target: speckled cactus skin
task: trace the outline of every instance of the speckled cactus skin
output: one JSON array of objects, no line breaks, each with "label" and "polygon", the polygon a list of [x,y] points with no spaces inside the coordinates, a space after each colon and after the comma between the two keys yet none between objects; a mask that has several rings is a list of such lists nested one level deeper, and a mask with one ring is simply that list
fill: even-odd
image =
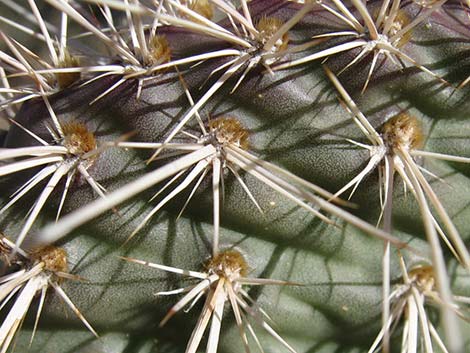
[{"label": "speckled cactus skin", "polygon": [[[176,218],[188,194],[180,195],[167,206],[127,245],[122,244],[155,203],[147,201],[158,188],[152,188],[118,207],[118,213],[109,212],[75,231],[59,242],[68,252],[71,271],[87,280],[63,282],[63,287],[100,334],[101,340],[95,339],[54,295],[48,298],[33,345],[28,349],[34,314],[25,322],[15,348],[15,352],[92,353],[150,353],[183,352],[200,310],[200,303],[187,313],[180,312],[162,329],[157,324],[175,302],[175,297],[156,297],[156,292],[178,288],[187,281],[177,276],[124,262],[118,256],[127,256],[188,269],[199,269],[209,256],[212,226],[211,197],[208,182],[203,184],[181,217]],[[298,352],[319,353],[335,352],[356,353],[367,351],[381,327],[382,242],[338,220],[336,227],[325,224],[250,176],[244,176],[245,181],[265,212],[261,215],[232,175],[227,174],[221,219],[221,247],[234,247],[245,255],[253,277],[274,278],[297,282],[303,286],[269,286],[251,289],[250,293],[272,318],[278,331]],[[362,169],[369,153],[352,145],[344,139],[365,140],[361,132],[341,104],[319,61],[292,69],[275,72],[274,77],[260,70],[254,70],[234,93],[230,94],[235,78],[218,92],[200,112],[202,118],[226,116],[237,117],[249,131],[251,152],[335,193]],[[374,127],[379,127],[391,117],[406,109],[421,121],[425,137],[425,150],[470,157],[470,85],[459,90],[444,86],[428,75],[413,68],[400,70],[386,61],[375,74],[367,91],[360,95],[370,58],[341,74],[340,79]],[[136,99],[137,81],[129,81],[93,105],[87,104],[119,78],[112,76],[82,87],[76,84],[51,96],[50,101],[59,119],[84,121],[99,141],[110,141],[132,131],[134,141],[160,141],[189,107],[176,72],[168,70],[145,83],[140,100]],[[402,50],[455,85],[470,74],[470,20],[462,14],[459,2],[450,1],[413,31],[412,39]],[[426,159],[424,165],[443,180],[429,179],[466,243],[470,243],[470,170],[468,165]],[[89,172],[109,190],[114,190],[166,161],[158,161],[146,166],[149,152],[110,148],[101,153]],[[401,179],[396,178],[393,202],[393,234],[419,250],[420,254],[407,254],[408,265],[429,262],[429,251],[417,205],[411,194],[405,195]],[[180,29],[162,28],[176,57],[227,47],[226,43]],[[376,224],[380,211],[377,172],[373,172],[363,181],[351,200],[359,207],[350,211],[372,224]],[[292,42],[304,40],[334,25],[325,10],[314,10],[289,32]],[[42,101],[37,99],[24,104],[16,119],[42,137],[49,138],[44,123],[49,117]],[[201,96],[214,79],[204,82],[212,70],[222,63],[221,58],[182,71],[195,100]],[[287,21],[300,5],[283,1],[258,1],[249,4],[255,19],[267,14]],[[219,353],[233,353],[243,351],[232,313],[228,312],[223,323]],[[86,205],[97,197],[80,177],[74,182],[63,212],[68,212]],[[36,196],[32,194],[1,219],[3,234],[15,234],[20,228],[22,219]],[[470,296],[469,276],[445,249],[453,292]],[[33,146],[36,142],[13,125],[3,138],[5,147]],[[6,199],[30,174],[25,172],[0,180],[2,200]],[[54,219],[60,195],[56,191],[34,227],[33,233]],[[328,64],[335,73],[351,60],[352,52],[329,58]],[[282,352],[283,348],[261,330],[257,330],[266,352]],[[392,283],[399,283],[401,276],[396,259],[392,256]],[[470,351],[470,327],[462,321],[466,351]],[[392,351],[400,352],[399,328],[393,337]],[[26,244],[31,247],[36,239],[31,235]],[[430,309],[439,325],[438,311]],[[406,11],[415,12],[417,8],[409,5]]]}]

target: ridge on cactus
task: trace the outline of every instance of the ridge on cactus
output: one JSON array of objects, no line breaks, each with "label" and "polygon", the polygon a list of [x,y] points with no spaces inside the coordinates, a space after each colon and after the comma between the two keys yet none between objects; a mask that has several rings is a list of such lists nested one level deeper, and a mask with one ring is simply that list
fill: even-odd
[{"label": "ridge on cactus", "polygon": [[78,174],[86,181],[95,193],[101,197],[105,197],[106,189],[95,180],[88,170],[95,162],[104,149],[114,146],[118,143],[102,143],[102,146],[98,146],[95,136],[84,123],[72,120],[67,122],[60,122],[46,98],[44,97],[45,104],[52,120],[52,126],[45,122],[45,127],[50,135],[48,142],[16,121],[10,121],[24,133],[32,137],[37,146],[10,148],[0,150],[0,160],[4,162],[0,169],[0,176],[17,173],[41,166],[42,168],[11,195],[11,200],[0,209],[0,214],[4,213],[34,188],[49,178],[47,183],[29,211],[24,225],[17,237],[16,246],[20,247],[51,195],[58,186],[61,180],[66,178],[56,216],[56,222],[59,218],[69,190]]},{"label": "ridge on cactus", "polygon": [[[389,203],[392,191],[389,186],[393,184],[393,176],[396,171],[400,175],[407,187],[414,195],[419,205],[425,227],[425,232],[432,249],[432,258],[436,274],[438,288],[443,300],[447,304],[442,306],[443,317],[448,321],[447,327],[455,327],[456,318],[449,308],[453,302],[444,259],[438,238],[438,233],[460,263],[468,269],[470,265],[470,256],[467,249],[456,228],[436,195],[422,173],[433,174],[424,168],[418,166],[412,156],[421,156],[436,157],[449,160],[469,163],[470,159],[462,157],[419,151],[423,138],[422,131],[416,118],[404,113],[391,118],[384,125],[380,136],[370,124],[341,84],[331,71],[326,67],[326,73],[341,95],[350,111],[354,114],[355,122],[373,145],[358,144],[370,151],[370,159],[366,167],[361,172],[339,191],[334,195],[338,195],[354,185],[358,185],[366,175],[374,169],[379,167],[379,178],[382,182],[381,188],[383,195],[382,208],[378,223],[384,213],[390,218],[393,206]],[[426,197],[429,199],[442,221],[449,236],[448,238],[432,213]],[[390,219],[383,223],[388,225],[386,231],[391,231]],[[389,282],[390,278],[384,278],[384,282]],[[385,166],[378,166],[383,162]],[[387,252],[384,257],[389,258]]]},{"label": "ridge on cactus", "polygon": [[[470,296],[470,177],[469,54],[470,22],[468,1],[336,0],[308,1],[266,0],[32,0],[22,1],[0,0],[0,205],[0,232],[13,238],[0,240],[0,352],[107,353],[291,352],[306,353],[466,353],[470,348],[467,308]],[[64,301],[83,322],[69,317]],[[348,201],[338,198],[351,188]],[[126,265],[122,259],[145,266]]]},{"label": "ridge on cactus", "polygon": [[[186,133],[190,137],[196,140],[192,143],[162,144],[119,143],[119,147],[133,147],[166,149],[170,148],[182,151],[193,151],[188,155],[163,166],[160,174],[158,169],[147,175],[118,190],[109,196],[65,217],[58,224],[46,227],[39,236],[40,242],[49,243],[56,241],[78,226],[151,186],[168,176],[176,175],[162,188],[166,189],[188,170],[187,162],[194,166],[184,179],[160,202],[153,209],[136,228],[129,237],[127,241],[143,228],[148,221],[170,200],[190,185],[193,181],[198,180],[188,198],[189,201],[209,170],[212,170],[213,216],[214,231],[213,242],[213,256],[217,254],[219,243],[220,213],[220,188],[224,183],[222,175],[222,168],[228,168],[234,175],[254,204],[259,208],[258,204],[238,174],[237,168],[244,170],[248,173],[327,223],[332,224],[330,220],[314,208],[308,205],[309,202],[373,235],[388,241],[400,247],[407,247],[398,239],[391,237],[386,233],[372,227],[311,193],[312,191],[324,198],[333,198],[332,194],[287,172],[277,169],[272,165],[261,160],[247,151],[248,143],[248,133],[237,119],[229,117],[222,117],[209,121],[208,128],[204,126],[197,113],[199,125],[202,131],[199,137]],[[186,92],[190,102],[194,102],[190,94]],[[209,146],[213,148],[206,153],[202,153]],[[169,175],[165,172],[174,164],[173,170],[169,170]],[[156,197],[158,193],[151,198]]]},{"label": "ridge on cactus", "polygon": [[[423,173],[432,174],[424,168],[417,165],[413,158],[421,156],[432,157],[457,162],[470,163],[470,158],[429,152],[420,150],[423,138],[421,129],[416,118],[404,113],[399,114],[386,122],[383,127],[380,136],[373,128],[341,85],[332,72],[326,69],[328,76],[339,91],[351,112],[355,113],[355,121],[373,145],[366,145],[355,142],[353,143],[370,151],[370,160],[365,168],[353,179],[334,195],[338,196],[351,187],[357,188],[358,184],[375,168],[383,161],[385,166],[381,175],[379,168],[379,179],[383,180],[382,188],[384,197],[382,204],[382,215],[384,206],[389,195],[386,185],[392,176],[388,175],[389,171],[396,172],[401,176],[408,189],[414,194],[423,210],[423,218],[427,224],[431,224],[428,230],[432,228],[435,234],[439,233],[452,252],[463,266],[470,268],[470,256],[458,232],[444,208],[423,175]],[[436,209],[450,236],[449,240],[432,214],[426,200],[418,195],[425,194]]]},{"label": "ridge on cactus", "polygon": [[[53,141],[49,143],[17,122],[11,121],[27,134],[31,136],[41,145],[37,146],[0,150],[0,160],[6,161],[0,168],[0,175],[4,176],[12,173],[16,173],[42,165],[42,169],[24,184],[12,195],[12,199],[0,210],[0,214],[4,213],[27,193],[40,183],[50,177],[46,185],[29,212],[26,222],[16,240],[16,245],[20,246],[51,194],[56,188],[62,178],[66,176],[66,180],[56,218],[59,218],[68,191],[77,173],[82,175],[98,195],[104,196],[103,188],[88,172],[99,152],[94,135],[83,124],[75,122],[61,123],[57,119],[51,119],[55,124],[47,128]],[[7,161],[21,156],[25,158],[11,163]]]}]

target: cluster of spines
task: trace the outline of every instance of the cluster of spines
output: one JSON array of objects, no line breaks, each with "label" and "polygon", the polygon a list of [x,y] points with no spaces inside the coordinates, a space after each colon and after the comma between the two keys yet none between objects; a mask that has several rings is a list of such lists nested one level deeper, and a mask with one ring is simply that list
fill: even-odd
[{"label": "cluster of spines", "polygon": [[[7,161],[0,169],[4,175],[43,165],[43,169],[18,190],[18,195],[23,195],[50,175],[46,190],[41,193],[19,237],[13,252],[20,251],[20,246],[49,196],[63,176],[67,178],[57,218],[76,172],[81,173],[101,198],[85,208],[61,218],[58,224],[46,227],[39,233],[39,242],[52,243],[76,227],[169,177],[173,177],[163,188],[174,186],[130,236],[134,236],[158,210],[176,195],[195,182],[191,197],[203,179],[212,173],[213,214],[214,224],[212,247],[213,265],[196,278],[218,278],[194,294],[209,292],[202,314],[188,346],[189,353],[195,351],[210,317],[214,313],[207,351],[216,351],[220,326],[220,318],[225,300],[229,296],[238,326],[243,327],[238,304],[249,314],[251,309],[230,296],[234,286],[223,287],[233,272],[243,278],[244,260],[234,261],[240,267],[238,271],[215,260],[235,253],[219,249],[221,187],[224,178],[223,169],[229,169],[257,207],[261,208],[239,175],[239,170],[243,170],[328,223],[334,223],[320,210],[341,218],[365,231],[399,247],[407,248],[406,244],[391,235],[393,231],[391,223],[393,174],[397,171],[418,201],[433,254],[432,261],[436,274],[439,293],[445,303],[442,308],[450,349],[459,349],[458,335],[453,332],[454,316],[449,307],[453,305],[437,233],[441,235],[457,258],[465,266],[470,268],[469,255],[453,224],[413,159],[417,155],[469,163],[469,158],[418,151],[422,137],[417,120],[405,114],[392,119],[379,132],[372,126],[333,73],[326,67],[326,72],[371,145],[352,142],[369,150],[371,157],[366,167],[346,188],[356,186],[377,167],[383,181],[382,229],[371,226],[329,202],[345,203],[337,198],[345,189],[333,195],[317,186],[257,157],[248,150],[247,132],[234,117],[226,117],[204,121],[197,112],[232,78],[236,78],[233,93],[256,67],[271,73],[358,49],[354,57],[339,73],[348,69],[371,54],[372,59],[362,91],[367,89],[381,58],[398,65],[404,61],[449,86],[446,81],[406,54],[403,48],[410,38],[413,29],[441,7],[446,2],[419,3],[423,8],[413,20],[407,19],[399,1],[365,4],[361,1],[305,2],[286,23],[271,17],[251,18],[249,5],[243,0],[238,11],[231,2],[221,0],[205,1],[162,1],[153,9],[137,2],[96,1],[103,16],[106,29],[97,27],[65,0],[49,0],[51,4],[61,11],[62,21],[60,40],[53,39],[34,1],[30,1],[32,14],[37,20],[53,63],[38,59],[17,42],[1,33],[12,55],[2,51],[0,59],[11,69],[12,74],[0,71],[5,99],[1,106],[13,117],[18,104],[35,97],[43,99],[51,118],[51,143],[44,141],[29,128],[12,121],[43,145],[28,150],[12,149],[2,151],[1,158]],[[98,147],[93,136],[82,123],[59,121],[49,101],[57,91],[74,84],[84,86],[108,76],[118,76],[118,80],[94,99],[90,104],[98,102],[128,81],[138,81],[137,98],[141,93],[143,85],[161,72],[223,57],[226,61],[211,73],[218,78],[198,100],[194,101],[182,75],[178,74],[191,107],[162,142],[107,141]],[[149,163],[170,149],[185,154],[108,195],[87,171],[104,149],[113,147],[132,148],[147,148],[154,151]],[[176,59],[172,57],[170,42],[158,31],[169,24],[225,41],[230,48]],[[67,28],[68,16],[100,40],[114,55],[104,64],[83,65],[67,48]],[[311,9],[322,7],[345,27],[342,31],[321,34],[300,45],[289,43],[289,32]],[[335,44],[291,61],[288,56],[331,40]],[[24,75],[33,81],[33,86],[12,88],[9,79]],[[122,11],[126,18],[128,27],[124,30],[118,28],[112,12],[113,7]],[[227,16],[232,26],[222,27],[211,19],[215,10]],[[384,315],[383,349],[387,351],[388,321],[395,316]],[[184,130],[194,118],[202,131],[196,135]],[[444,226],[444,231],[431,211],[426,198],[430,200]],[[256,284],[285,283],[252,279],[242,283]],[[188,143],[172,142],[180,134],[193,140]],[[412,332],[407,339],[407,352],[413,352]],[[389,287],[390,277],[384,274],[384,287]],[[384,302],[388,304],[389,290],[384,289]],[[152,264],[157,268],[169,270],[166,266]],[[19,163],[11,160],[18,157],[25,157]],[[384,260],[391,254],[387,246]],[[246,349],[246,333],[241,333]],[[338,38],[344,38],[344,42],[334,42]],[[403,275],[407,284],[406,268]],[[279,339],[290,350],[294,349]]]}]

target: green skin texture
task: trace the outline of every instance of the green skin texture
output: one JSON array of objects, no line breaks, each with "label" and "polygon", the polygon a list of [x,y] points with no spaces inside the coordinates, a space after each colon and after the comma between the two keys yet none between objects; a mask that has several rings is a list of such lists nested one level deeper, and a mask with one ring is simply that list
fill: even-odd
[{"label": "green skin texture", "polygon": [[[126,256],[191,270],[199,270],[209,255],[212,227],[212,196],[206,182],[180,218],[176,219],[186,194],[178,198],[162,211],[127,246],[123,243],[156,202],[146,202],[158,188],[153,188],[119,207],[119,215],[109,212],[75,231],[59,242],[68,252],[71,272],[88,280],[84,282],[65,281],[62,286],[102,338],[97,341],[51,290],[32,347],[28,348],[34,314],[34,305],[16,343],[16,352],[145,353],[183,352],[202,306],[198,304],[188,313],[180,312],[161,330],[157,325],[178,297],[156,297],[155,292],[172,290],[190,283],[179,276],[123,261],[117,256]],[[221,247],[226,248],[233,246],[244,254],[251,270],[249,277],[277,278],[304,284],[299,286],[253,288],[250,293],[272,318],[276,329],[298,352],[366,352],[380,329],[383,243],[339,221],[337,227],[326,225],[250,176],[243,178],[265,212],[262,216],[233,177],[227,175],[221,221]],[[319,63],[315,63],[277,73],[274,77],[254,72],[232,96],[227,93],[234,84],[229,82],[200,112],[203,117],[225,114],[238,118],[250,132],[250,150],[264,159],[282,166],[302,177],[333,192],[337,191],[361,170],[367,161],[368,153],[349,144],[345,138],[366,142],[360,131],[340,104]],[[378,71],[365,94],[359,94],[368,65],[368,59],[339,77],[374,126],[378,126],[404,108],[421,121],[426,139],[424,150],[466,156],[470,155],[468,136],[470,129],[470,86],[458,91],[440,86],[428,75],[412,69],[400,71],[391,64]],[[130,131],[137,131],[131,140],[144,140],[164,134],[173,124],[168,117],[180,117],[189,107],[177,79],[169,72],[155,78],[156,84],[147,83],[140,102],[135,100],[135,85],[129,84],[90,108],[83,102],[100,93],[107,83],[93,84],[88,89],[71,87],[51,99],[60,119],[85,121],[100,141],[108,141]],[[403,48],[406,53],[456,84],[469,74],[468,41],[470,37],[431,22],[415,30],[412,42]],[[444,180],[428,179],[466,242],[470,239],[470,169],[464,165],[428,159],[422,165]],[[426,262],[430,258],[418,207],[411,194],[405,195],[400,177],[395,180],[393,204],[393,234],[420,250],[420,254],[405,252],[408,266]],[[112,149],[104,151],[89,172],[109,190],[114,190],[154,167],[144,165],[149,153]],[[359,207],[350,211],[373,224],[379,215],[378,175],[374,171],[361,184],[352,199]],[[228,303],[219,344],[220,353],[240,352],[243,346]],[[470,295],[469,276],[445,249],[445,255],[455,294]],[[0,220],[4,234],[16,234],[20,229],[22,217],[33,202],[30,196]],[[67,212],[96,198],[83,180],[77,180],[65,206]],[[48,119],[40,102],[29,102],[18,116],[19,122]],[[209,65],[189,74],[187,80],[195,98],[204,92],[197,89],[211,69]],[[33,232],[54,219],[58,196],[57,190],[52,201],[41,214]],[[255,325],[266,352],[284,352],[281,346]],[[4,199],[19,185],[14,176],[0,184]],[[13,127],[6,139],[7,146],[21,145],[20,132]],[[400,283],[400,272],[393,248],[392,253],[392,283]],[[344,54],[328,62],[335,72],[352,56]],[[463,337],[470,337],[470,326],[462,322]],[[398,328],[394,347],[398,349],[401,336]],[[431,316],[439,323],[437,310],[431,309]],[[304,33],[294,28],[292,36]],[[466,338],[466,347],[470,350],[470,338]]]}]

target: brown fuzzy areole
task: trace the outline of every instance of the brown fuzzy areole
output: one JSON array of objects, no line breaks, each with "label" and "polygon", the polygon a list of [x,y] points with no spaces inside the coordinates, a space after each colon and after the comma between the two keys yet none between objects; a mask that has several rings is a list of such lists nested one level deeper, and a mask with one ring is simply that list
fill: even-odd
[{"label": "brown fuzzy areole", "polygon": [[150,66],[156,65],[168,62],[171,60],[171,50],[167,38],[163,35],[157,35],[152,37],[149,41],[148,46],[149,54],[146,58],[146,64]]},{"label": "brown fuzzy areole", "polygon": [[[58,73],[55,75],[58,86],[61,89],[67,88],[74,83],[80,80],[81,76],[80,72],[72,72],[68,73]],[[60,68],[71,68],[80,66],[80,61],[77,57],[73,56],[66,50],[65,51],[64,58],[60,64]]]},{"label": "brown fuzzy areole", "polygon": [[[281,27],[284,23],[279,19],[275,17],[271,17],[263,16],[256,25],[256,28],[259,32],[261,41],[263,44],[267,42]],[[280,42],[276,44],[278,52],[286,49],[289,41],[289,36],[287,32],[281,37]]]},{"label": "brown fuzzy areole", "polygon": [[68,149],[69,153],[75,156],[80,156],[93,150],[97,148],[96,140],[94,134],[89,131],[84,123],[72,121],[67,123],[62,124],[62,130],[64,134],[63,146],[64,146]]},{"label": "brown fuzzy areole", "polygon": [[210,121],[208,125],[211,133],[213,133],[218,143],[222,145],[231,144],[246,150],[249,146],[249,133],[237,119],[229,117],[222,117]]},{"label": "brown fuzzy areole", "polygon": [[194,0],[189,4],[189,8],[200,15],[210,20],[213,18],[214,14],[214,6],[207,0]]},{"label": "brown fuzzy areole", "polygon": [[[410,17],[408,15],[404,10],[399,10],[394,20],[389,33],[389,37],[392,37],[404,28],[411,23]],[[408,31],[402,34],[398,40],[394,43],[395,47],[400,48],[406,44],[411,40],[412,36],[412,30],[408,30]]]},{"label": "brown fuzzy areole", "polygon": [[393,149],[400,147],[410,150],[411,149],[420,148],[423,143],[423,135],[421,125],[418,120],[418,119],[406,113],[402,113],[392,118],[384,124],[382,131],[383,138],[387,145]]},{"label": "brown fuzzy areole", "polygon": [[32,259],[38,262],[44,262],[44,269],[53,273],[61,272],[68,273],[67,254],[65,250],[61,248],[50,245],[41,248],[35,251],[31,255]]},{"label": "brown fuzzy areole", "polygon": [[205,266],[209,272],[215,273],[221,277],[229,277],[234,274],[242,277],[246,276],[249,268],[242,254],[235,250],[227,250],[220,253],[213,257],[207,262]]},{"label": "brown fuzzy areole", "polygon": [[416,284],[420,291],[425,292],[429,292],[434,290],[435,283],[434,270],[432,266],[419,266],[409,271],[408,275],[411,281]]}]

